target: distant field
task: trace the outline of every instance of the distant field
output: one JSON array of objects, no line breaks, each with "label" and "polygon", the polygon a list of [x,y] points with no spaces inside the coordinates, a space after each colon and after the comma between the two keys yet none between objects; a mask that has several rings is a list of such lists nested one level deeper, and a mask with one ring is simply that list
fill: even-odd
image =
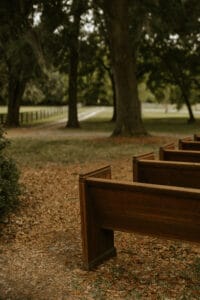
[{"label": "distant field", "polygon": [[[148,105],[142,105],[142,114],[144,122],[145,127],[148,132],[155,134],[187,134],[199,133],[200,129],[200,111],[198,106],[193,107],[193,111],[196,119],[196,123],[192,124],[187,124],[188,116],[188,112],[185,107],[178,111],[177,111],[175,107],[171,105],[167,107],[167,112],[165,106],[161,105]],[[93,131],[103,131],[112,132],[115,124],[111,122],[113,111],[113,107],[103,107],[103,111],[93,116],[92,113],[93,111],[97,110],[97,107],[90,107],[79,107],[78,110],[82,130]],[[64,116],[67,117],[67,107],[63,107],[63,111],[56,112],[57,107],[41,106],[22,106],[21,109],[21,115],[20,117],[24,125],[32,125],[31,126],[43,123],[46,123],[58,120]],[[0,112],[6,111],[6,108],[1,106],[0,108]],[[84,120],[84,114],[88,115],[89,113],[90,117]]]},{"label": "distant field", "polygon": [[[178,111],[175,107],[174,105],[168,105],[167,107],[163,105],[159,104],[142,104],[142,114],[144,118],[159,118],[178,117],[176,118],[188,117],[188,112],[186,108],[184,107]],[[22,106],[21,105],[20,110],[21,113],[26,112],[35,112],[43,110],[53,110],[57,108],[59,106]],[[195,105],[194,107],[193,105],[193,112],[196,117],[200,116],[200,107],[199,105]],[[113,107],[106,107],[106,112],[104,112],[104,117],[108,116],[108,117],[112,116]],[[7,111],[7,107],[5,106],[0,106],[0,113],[6,113]],[[80,107],[82,106],[78,107],[79,112],[86,110],[87,110],[87,107]],[[67,106],[63,106],[63,108],[67,110]],[[102,118],[102,116],[99,117]]]},{"label": "distant field", "polygon": [[[188,113],[186,109],[181,109],[183,110],[178,111],[174,109],[169,109],[167,113],[165,113],[165,109],[161,107],[151,109],[144,107],[142,115],[145,127],[149,133],[155,134],[168,134],[172,135],[183,134],[191,134],[200,132],[200,111],[194,111],[194,114],[197,121],[193,124],[188,124]],[[82,128],[86,130],[99,131],[112,131],[114,127],[114,123],[110,122],[112,115],[113,109],[109,106],[105,111],[100,114],[85,121],[81,122]]]}]

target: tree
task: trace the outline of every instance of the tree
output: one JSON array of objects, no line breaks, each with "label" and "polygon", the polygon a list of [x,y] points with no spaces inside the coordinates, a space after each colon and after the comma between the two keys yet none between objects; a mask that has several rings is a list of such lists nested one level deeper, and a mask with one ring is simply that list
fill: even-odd
[{"label": "tree", "polygon": [[166,85],[175,86],[180,90],[181,99],[176,100],[179,102],[185,103],[189,114],[189,122],[194,122],[195,120],[191,106],[191,96],[194,89],[199,89],[197,77],[199,73],[199,33],[198,29],[199,25],[200,6],[200,2],[196,0],[188,1],[189,0],[181,1],[174,0],[168,1],[161,0],[148,7],[149,22],[143,35],[143,41],[140,46],[140,51],[142,59],[142,63],[149,75],[148,78],[148,84],[154,92],[160,88],[164,89]]},{"label": "tree", "polygon": [[77,84],[78,74],[79,52],[79,38],[81,22],[81,16],[85,11],[87,8],[87,1],[83,0],[73,0],[71,8],[71,15],[73,20],[71,21],[70,32],[69,55],[69,87],[68,96],[69,94],[68,102],[69,106],[68,113],[68,121],[66,126],[69,128],[78,128],[79,126],[77,110]]},{"label": "tree", "polygon": [[[116,121],[116,94],[115,81],[111,62],[111,58],[109,48],[110,43],[109,42],[108,32],[107,31],[105,22],[105,18],[102,18],[102,10],[99,6],[98,3],[93,3],[93,14],[95,33],[94,33],[97,38],[98,35],[98,41],[96,45],[99,49],[95,52],[99,55],[97,55],[97,60],[100,66],[106,71],[110,81],[110,84],[112,92],[113,115],[112,116],[111,121],[114,122]],[[106,85],[106,89],[108,90],[108,88]]]},{"label": "tree", "polygon": [[107,47],[103,44],[102,38],[99,34],[98,30],[95,26],[95,31],[87,32],[82,30],[81,36],[80,47],[80,56],[79,71],[78,94],[79,98],[84,104],[89,105],[105,105],[112,104],[112,98],[110,97],[112,93],[111,87],[110,76],[110,66],[107,57]]},{"label": "tree", "polygon": [[120,1],[122,0],[111,0],[109,1],[103,1],[102,6],[105,15],[107,28],[110,41],[110,48],[116,89],[117,109],[117,119],[115,128],[113,132],[113,136],[122,135],[141,135],[146,134],[141,117],[141,111],[140,102],[138,96],[136,73],[136,57],[132,55],[134,49],[131,48],[131,43],[129,33],[129,0]]},{"label": "tree", "polygon": [[81,17],[87,9],[87,0],[82,0],[64,1],[60,0],[56,1],[52,0],[46,1],[47,0],[42,0],[42,13],[41,20],[43,32],[46,31],[44,35],[45,47],[50,54],[51,58],[51,63],[63,73],[67,73],[69,78],[68,85],[68,121],[65,127],[78,128],[79,126],[77,108],[77,95],[79,56],[80,40]]},{"label": "tree", "polygon": [[33,1],[28,2],[24,0],[20,1],[15,1],[10,0],[6,1],[2,1],[0,8],[0,50],[2,57],[7,69],[8,91],[8,103],[7,126],[19,126],[19,116],[20,102],[23,96],[27,82],[33,77],[33,74],[39,74],[39,64],[43,63],[39,41],[35,32],[32,27],[32,21],[30,17],[33,10]]}]

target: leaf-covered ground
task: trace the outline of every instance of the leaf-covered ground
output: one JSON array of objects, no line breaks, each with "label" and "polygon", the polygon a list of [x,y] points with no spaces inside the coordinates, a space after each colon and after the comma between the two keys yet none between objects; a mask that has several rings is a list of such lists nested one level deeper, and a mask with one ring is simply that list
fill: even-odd
[{"label": "leaf-covered ground", "polygon": [[[21,168],[21,182],[23,186],[23,193],[21,197],[21,205],[18,212],[10,216],[0,228],[1,235],[0,240],[0,300],[17,300],[100,299],[200,299],[200,246],[176,241],[170,241],[139,235],[119,232],[115,233],[115,243],[117,250],[117,256],[103,264],[94,271],[88,272],[83,270],[82,265],[78,185],[78,174],[89,171],[107,164],[107,161],[101,162],[68,165],[48,164],[44,167],[37,168],[25,167]],[[112,172],[115,179],[132,180],[131,157],[130,159],[112,160]]]}]

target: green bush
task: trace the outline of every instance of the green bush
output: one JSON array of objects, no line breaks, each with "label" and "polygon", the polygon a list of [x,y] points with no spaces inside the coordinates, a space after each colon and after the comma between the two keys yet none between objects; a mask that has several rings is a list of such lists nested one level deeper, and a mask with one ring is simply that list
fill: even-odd
[{"label": "green bush", "polygon": [[8,140],[4,137],[4,133],[2,128],[0,126],[0,220],[4,220],[2,219],[12,210],[17,207],[17,206],[19,202],[18,198],[20,193],[19,180],[19,173],[14,161],[6,156],[4,152],[4,150],[8,144]]}]

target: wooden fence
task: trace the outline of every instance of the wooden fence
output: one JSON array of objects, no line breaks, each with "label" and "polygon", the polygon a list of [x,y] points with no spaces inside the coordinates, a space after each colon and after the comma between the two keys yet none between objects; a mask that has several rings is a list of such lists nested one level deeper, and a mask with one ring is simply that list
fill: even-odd
[{"label": "wooden fence", "polygon": [[[23,112],[20,112],[19,117],[20,124],[27,124],[31,123],[45,119],[52,117],[52,116],[61,115],[67,112],[67,108],[63,106],[57,106],[59,107],[54,107],[44,108],[39,110]],[[4,124],[6,123],[7,113],[0,113],[0,124]]]}]

